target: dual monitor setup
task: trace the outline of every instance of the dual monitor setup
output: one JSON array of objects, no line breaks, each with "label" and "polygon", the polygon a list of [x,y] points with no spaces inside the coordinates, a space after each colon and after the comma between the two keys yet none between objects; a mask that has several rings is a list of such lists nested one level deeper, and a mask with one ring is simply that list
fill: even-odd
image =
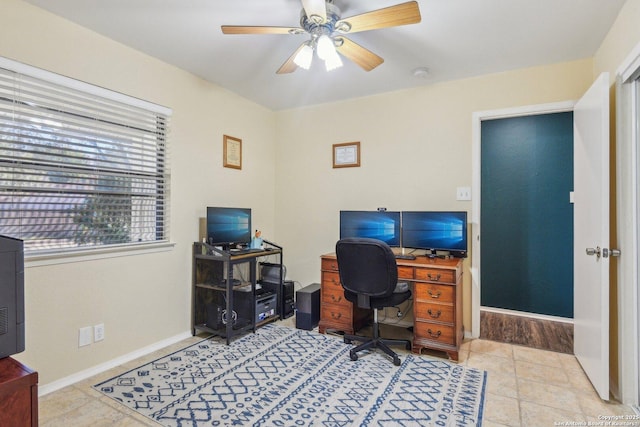
[{"label": "dual monitor setup", "polygon": [[[383,241],[392,247],[425,250],[427,256],[436,256],[436,254],[443,253],[454,257],[463,258],[467,256],[467,213],[463,211],[390,211],[381,209],[377,211],[340,211],[340,238],[355,237],[373,238]],[[400,253],[398,257],[403,257]],[[414,258],[410,255],[406,256]]]},{"label": "dual monitor setup", "polygon": [[[455,257],[467,257],[467,213],[463,211],[390,211],[383,210],[371,211],[345,211],[340,211],[340,238],[351,237],[364,237],[382,240],[392,247],[425,250],[428,255],[443,252]],[[226,250],[233,247],[249,245],[253,236],[252,227],[251,208],[207,207],[206,225],[207,229],[207,241],[210,245],[222,247]]]}]

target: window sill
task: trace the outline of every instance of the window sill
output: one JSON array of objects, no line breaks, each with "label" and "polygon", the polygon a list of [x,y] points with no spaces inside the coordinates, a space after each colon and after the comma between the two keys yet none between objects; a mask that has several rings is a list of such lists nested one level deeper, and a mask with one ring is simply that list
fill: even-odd
[{"label": "window sill", "polygon": [[62,251],[46,253],[25,254],[25,268],[59,264],[80,262],[118,257],[140,255],[153,253],[170,251],[175,247],[175,242],[162,242],[160,243],[153,243],[136,245],[120,246],[105,248],[62,252]]}]

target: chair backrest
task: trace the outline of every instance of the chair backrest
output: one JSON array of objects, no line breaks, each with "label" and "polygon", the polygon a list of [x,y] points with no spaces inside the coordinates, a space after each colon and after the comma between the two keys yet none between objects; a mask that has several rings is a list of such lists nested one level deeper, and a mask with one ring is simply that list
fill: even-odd
[{"label": "chair backrest", "polygon": [[341,283],[345,290],[357,294],[365,295],[369,297],[387,297],[393,294],[397,281],[397,266],[395,256],[389,246],[381,240],[363,238],[347,238],[339,240],[336,244],[336,253]]}]

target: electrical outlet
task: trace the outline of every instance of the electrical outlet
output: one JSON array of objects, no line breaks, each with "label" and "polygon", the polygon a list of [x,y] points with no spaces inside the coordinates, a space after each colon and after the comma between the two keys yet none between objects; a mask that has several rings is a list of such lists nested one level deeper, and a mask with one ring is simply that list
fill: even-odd
[{"label": "electrical outlet", "polygon": [[79,329],[79,347],[81,347],[89,345],[92,343],[92,328],[90,327],[84,327]]},{"label": "electrical outlet", "polygon": [[99,324],[94,326],[94,342],[102,341],[105,337],[105,333],[104,324]]},{"label": "electrical outlet", "polygon": [[457,187],[456,196],[456,200],[461,201],[467,201],[471,200],[471,188],[469,187]]}]

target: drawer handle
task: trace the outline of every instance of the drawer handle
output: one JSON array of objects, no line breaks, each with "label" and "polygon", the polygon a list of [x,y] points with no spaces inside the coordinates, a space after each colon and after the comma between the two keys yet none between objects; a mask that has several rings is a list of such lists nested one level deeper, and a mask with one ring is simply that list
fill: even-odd
[{"label": "drawer handle", "polygon": [[336,264],[332,264],[331,267],[331,269],[336,270],[338,270],[338,265]]},{"label": "drawer handle", "polygon": [[332,283],[336,284],[336,285],[340,283],[339,280],[333,279],[331,279]]},{"label": "drawer handle", "polygon": [[441,295],[441,291],[439,290],[433,291],[432,289],[428,289],[427,291],[430,296],[435,299],[439,298]]},{"label": "drawer handle", "polygon": [[436,311],[438,312],[433,313],[431,309],[428,309],[428,314],[434,319],[436,319],[440,317],[441,315],[441,310]]},{"label": "drawer handle", "polygon": [[431,338],[438,339],[441,335],[443,333],[439,330],[438,329],[437,333],[433,333],[431,329],[427,329],[429,330],[427,331]]},{"label": "drawer handle", "polygon": [[337,313],[331,312],[331,317],[336,320],[340,319],[342,315],[342,313]]},{"label": "drawer handle", "polygon": [[434,276],[433,278],[431,273],[427,273],[428,280],[439,281],[441,277],[441,274],[439,273]]},{"label": "drawer handle", "polygon": [[331,295],[332,301],[335,302],[341,302],[342,300],[342,296],[339,296],[337,299],[335,295]]}]

